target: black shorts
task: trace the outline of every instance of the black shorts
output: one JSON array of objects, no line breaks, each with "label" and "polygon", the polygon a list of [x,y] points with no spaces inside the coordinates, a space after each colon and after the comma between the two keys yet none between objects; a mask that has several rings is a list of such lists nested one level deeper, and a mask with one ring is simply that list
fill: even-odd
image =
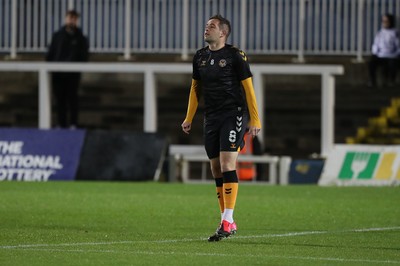
[{"label": "black shorts", "polygon": [[227,151],[234,152],[238,151],[244,147],[244,136],[247,130],[248,130],[247,126],[249,121],[249,116],[247,112],[239,111],[233,111],[219,117],[212,118],[206,117],[204,120],[204,140],[206,152],[209,159],[218,158],[220,151]]}]

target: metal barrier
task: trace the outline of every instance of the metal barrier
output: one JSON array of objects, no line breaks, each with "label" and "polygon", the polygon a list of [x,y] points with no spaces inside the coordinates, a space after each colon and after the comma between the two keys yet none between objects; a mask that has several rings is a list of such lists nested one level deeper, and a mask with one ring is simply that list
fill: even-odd
[{"label": "metal barrier", "polygon": [[345,55],[356,56],[358,61],[362,61],[362,56],[370,53],[370,48],[375,34],[380,27],[380,16],[384,13],[388,12],[400,17],[400,0],[287,0],[283,1],[269,0],[195,0],[126,0],[122,1],[102,0],[0,0],[0,52],[8,53],[14,59],[18,53],[35,52],[45,52],[52,35],[63,24],[65,12],[72,7],[81,13],[81,24],[84,34],[88,36],[91,53],[113,53],[124,54],[125,59],[129,59],[131,54],[144,53],[180,53],[183,59],[188,59],[188,54],[194,52],[204,45],[202,34],[206,21],[211,15],[219,13],[231,20],[233,31],[228,41],[250,54],[268,54],[297,55],[298,61],[302,62],[305,55]]},{"label": "metal barrier", "polygon": [[[195,182],[202,182],[211,181],[207,177],[207,166],[209,163],[209,159],[205,152],[204,146],[198,145],[171,145],[169,152],[169,175],[170,181],[177,181],[178,173],[184,183]],[[279,168],[279,179],[287,180],[288,172],[284,173],[285,169],[289,169],[289,166],[283,166],[280,162],[280,157],[267,155],[238,155],[238,162],[248,162],[265,164],[269,164],[269,183],[273,185],[278,184],[278,166]],[[190,162],[202,162],[201,179],[199,180],[194,180],[190,178]],[[253,179],[253,183],[257,180]],[[287,163],[289,161],[283,161]]]},{"label": "metal barrier", "polygon": [[[156,73],[171,73],[179,74],[192,72],[192,68],[191,64],[175,63],[57,63],[35,62],[0,62],[0,71],[38,72],[39,76],[39,128],[51,128],[50,76],[50,72],[84,72],[117,73],[143,73],[144,77],[144,132],[157,132],[157,116]],[[254,64],[252,67],[254,86],[256,98],[259,99],[264,99],[264,86],[262,76],[266,74],[293,75],[321,75],[321,105],[321,154],[326,156],[333,147],[334,139],[334,107],[335,75],[340,75],[344,73],[344,66],[334,65],[272,64]],[[264,102],[259,100],[258,104],[260,121],[264,121],[264,113],[259,111],[264,109]],[[261,143],[263,140],[263,130],[262,128],[259,137]]]}]

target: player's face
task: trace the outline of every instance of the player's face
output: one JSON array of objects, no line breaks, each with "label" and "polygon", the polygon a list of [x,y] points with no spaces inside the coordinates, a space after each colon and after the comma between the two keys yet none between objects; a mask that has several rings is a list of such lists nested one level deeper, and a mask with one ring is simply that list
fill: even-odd
[{"label": "player's face", "polygon": [[204,40],[209,43],[213,43],[218,41],[222,36],[222,32],[220,28],[219,27],[219,20],[213,19],[212,19],[208,21],[205,27],[204,36]]}]

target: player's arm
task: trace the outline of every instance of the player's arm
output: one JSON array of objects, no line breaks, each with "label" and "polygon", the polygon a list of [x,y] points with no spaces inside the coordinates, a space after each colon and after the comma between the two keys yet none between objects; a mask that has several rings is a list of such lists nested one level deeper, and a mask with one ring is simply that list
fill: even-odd
[{"label": "player's arm", "polygon": [[252,76],[248,62],[246,54],[242,51],[236,48],[235,51],[235,57],[234,55],[235,60],[236,72],[238,75],[239,79],[245,92],[246,100],[250,116],[249,133],[254,137],[259,133],[261,128],[261,124],[258,113],[258,109],[255,95],[252,80]]},{"label": "player's arm", "polygon": [[250,116],[250,122],[249,126],[251,127],[260,129],[261,128],[261,124],[258,113],[258,108],[254,91],[254,89],[251,76],[248,78],[241,81],[241,82],[245,92],[246,97],[246,101],[247,103]]},{"label": "player's arm", "polygon": [[198,104],[197,92],[199,88],[199,83],[197,80],[193,79],[192,78],[192,82],[190,91],[188,104],[186,116],[183,123],[182,124],[182,128],[184,132],[188,134],[191,128],[191,124],[193,120],[193,118],[197,110]]}]

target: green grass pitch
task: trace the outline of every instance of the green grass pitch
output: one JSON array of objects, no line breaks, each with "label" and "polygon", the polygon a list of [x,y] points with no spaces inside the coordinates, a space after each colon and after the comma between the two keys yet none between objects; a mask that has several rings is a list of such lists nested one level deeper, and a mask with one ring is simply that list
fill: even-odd
[{"label": "green grass pitch", "polygon": [[0,182],[0,265],[218,265],[400,265],[400,187],[329,187],[307,186],[277,186],[241,184],[234,217],[238,225],[238,234],[222,241],[210,243],[205,240],[216,228],[219,221],[218,205],[213,184],[189,185],[160,183],[108,182],[58,182],[40,183]]}]

